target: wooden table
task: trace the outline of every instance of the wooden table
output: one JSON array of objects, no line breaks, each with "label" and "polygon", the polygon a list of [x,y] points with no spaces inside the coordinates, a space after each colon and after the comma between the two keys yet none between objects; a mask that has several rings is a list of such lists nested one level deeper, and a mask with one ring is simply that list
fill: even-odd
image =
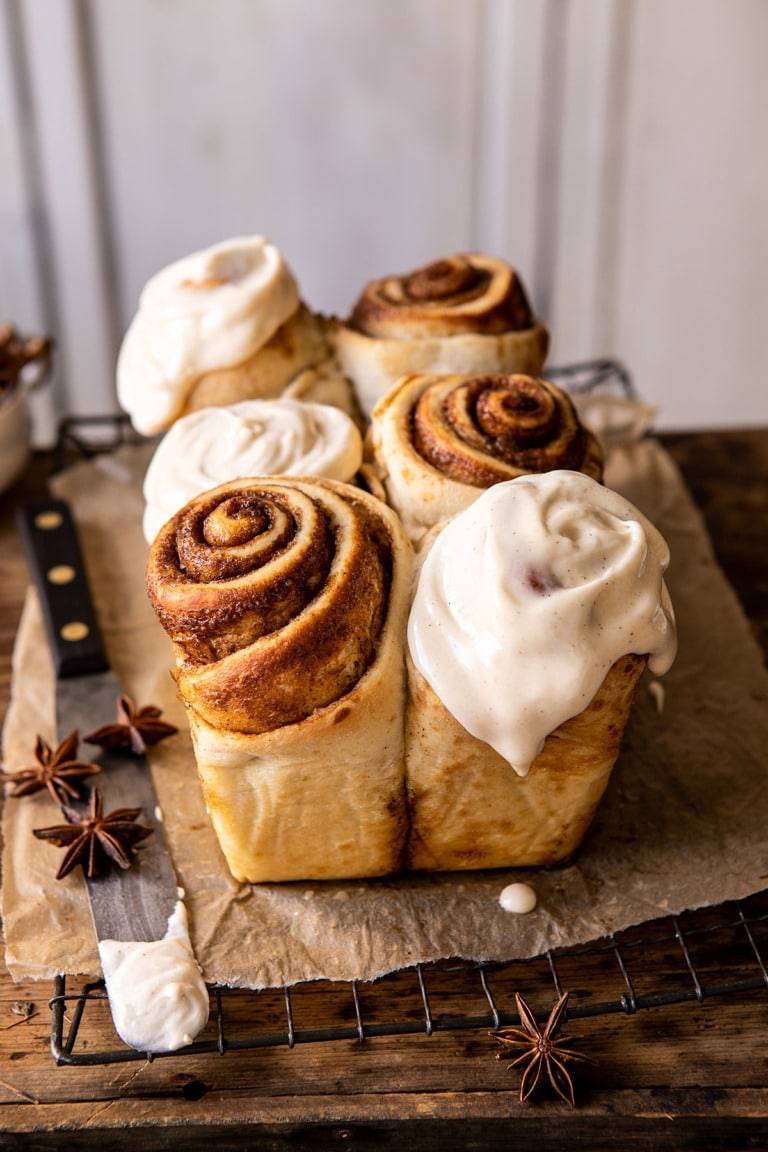
[{"label": "wooden table", "polygon": [[[36,1148],[218,1148],[334,1147],[507,1149],[599,1149],[768,1148],[768,992],[573,1022],[572,1030],[600,1063],[580,1078],[579,1108],[573,1112],[547,1096],[531,1107],[518,1104],[517,1078],[493,1059],[495,1048],[484,1031],[335,1042],[259,1051],[88,1068],[54,1068],[49,1051],[48,985],[14,985],[4,971],[0,976],[0,1146],[25,1142]],[[768,651],[768,430],[665,436],[706,517],[721,562],[739,594],[763,646]],[[10,682],[10,653],[27,577],[11,521],[14,502],[42,490],[47,460],[37,458],[16,490],[0,499],[0,708],[6,706]],[[17,999],[33,1000],[38,1014],[20,1024],[9,1008]],[[310,1026],[320,1011],[318,994],[305,996],[301,1026]],[[439,1003],[441,976],[432,976],[432,1000]],[[402,1008],[396,980],[391,994],[394,1013]],[[656,963],[674,965],[662,950]],[[579,985],[579,997],[595,990]]]}]

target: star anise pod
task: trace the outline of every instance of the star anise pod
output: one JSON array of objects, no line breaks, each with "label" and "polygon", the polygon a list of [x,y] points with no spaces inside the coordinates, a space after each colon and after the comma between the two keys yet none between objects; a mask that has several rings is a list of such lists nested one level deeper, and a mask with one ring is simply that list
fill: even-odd
[{"label": "star anise pod", "polygon": [[148,747],[156,744],[162,740],[177,733],[178,729],[174,726],[161,720],[161,709],[149,704],[137,709],[132,699],[124,694],[117,699],[117,718],[115,723],[103,726],[83,738],[85,742],[99,745],[106,749],[128,747],[138,755],[143,755]]},{"label": "star anise pod", "polygon": [[98,774],[101,770],[100,765],[77,760],[79,737],[77,730],[73,731],[54,749],[38,735],[33,753],[38,764],[12,772],[0,771],[0,782],[14,784],[10,797],[25,797],[47,789],[54,801],[59,804],[68,797],[74,798],[79,795],[77,784],[88,777]]},{"label": "star anise pod", "polygon": [[[524,1102],[539,1088],[544,1073],[557,1094],[573,1107],[575,1103],[574,1084],[566,1066],[568,1062],[595,1063],[590,1058],[562,1044],[569,1039],[564,1035],[558,1036],[565,1017],[570,992],[565,992],[554,1006],[545,1025],[540,1027],[524,998],[516,993],[515,1000],[522,1028],[505,1028],[489,1034],[503,1047],[497,1055],[498,1060],[510,1060],[509,1068],[523,1065],[520,1087],[520,1102]],[[516,1050],[522,1050],[519,1055],[513,1056]]]},{"label": "star anise pod", "polygon": [[34,837],[68,849],[56,874],[56,879],[63,879],[79,865],[90,879],[107,866],[114,864],[125,870],[132,865],[135,846],[151,834],[153,829],[136,824],[141,808],[119,808],[105,815],[103,811],[103,799],[99,790],[94,788],[91,793],[89,810],[82,815],[66,805],[61,806],[69,823],[33,830]]},{"label": "star anise pod", "polygon": [[53,342],[48,337],[21,337],[11,323],[0,324],[0,391],[14,387],[26,366],[35,361],[39,362],[43,371],[50,358]]}]

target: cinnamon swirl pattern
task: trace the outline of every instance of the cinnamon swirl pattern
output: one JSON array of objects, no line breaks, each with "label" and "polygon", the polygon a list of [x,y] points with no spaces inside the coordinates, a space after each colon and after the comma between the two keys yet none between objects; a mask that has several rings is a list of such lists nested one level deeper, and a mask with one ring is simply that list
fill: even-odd
[{"label": "cinnamon swirl pattern", "polygon": [[514,269],[503,261],[481,254],[464,254],[442,259],[407,275],[387,277],[367,285],[346,323],[331,332],[342,368],[356,385],[362,409],[369,415],[376,402],[403,374],[415,372],[541,372],[548,347],[548,331],[536,321],[521,281]]},{"label": "cinnamon swirl pattern", "polygon": [[161,530],[149,554],[148,585],[151,600],[175,647],[178,686],[189,712],[198,765],[207,805],[230,869],[238,879],[253,881],[380,875],[398,868],[405,834],[403,723],[403,635],[411,566],[410,548],[396,516],[380,501],[339,481],[281,479],[232,481],[193,500]]},{"label": "cinnamon swirl pattern", "polygon": [[371,337],[413,339],[415,327],[419,336],[449,336],[464,332],[493,334],[531,329],[535,322],[524,288],[515,271],[502,261],[477,254],[444,258],[404,276],[392,276],[373,282],[366,287],[352,312],[350,326]]},{"label": "cinnamon swirl pattern", "polygon": [[391,504],[399,513],[412,539],[417,540],[430,528],[458,514],[491,485],[523,475],[561,469],[583,472],[596,480],[602,478],[602,453],[595,436],[584,428],[569,397],[552,383],[526,375],[490,375],[410,376],[403,379],[374,409],[370,443]]}]

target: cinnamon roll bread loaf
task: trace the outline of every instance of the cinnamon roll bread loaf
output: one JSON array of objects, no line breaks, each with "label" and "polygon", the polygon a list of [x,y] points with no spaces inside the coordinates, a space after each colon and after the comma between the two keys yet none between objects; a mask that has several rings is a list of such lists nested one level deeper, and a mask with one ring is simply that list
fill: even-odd
[{"label": "cinnamon roll bread loaf", "polygon": [[417,540],[429,529],[456,515],[479,497],[485,488],[524,474],[561,469],[580,471],[598,480],[602,478],[602,453],[595,436],[584,428],[569,397],[552,383],[524,375],[477,374],[436,376],[406,375],[375,407],[369,441],[391,505],[398,511],[412,540]]},{"label": "cinnamon roll bread loaf", "polygon": [[[317,381],[327,399],[350,411],[354,408],[349,384],[328,360],[330,353],[323,321],[301,304],[297,284],[279,249],[260,236],[231,239],[173,263],[152,277],[141,294],[138,311],[125,336],[117,364],[118,397],[139,433],[151,436],[168,428],[180,415],[206,407],[226,405],[250,398],[270,398],[282,394],[305,369],[323,366],[323,378]],[[298,389],[307,391],[306,381]]]},{"label": "cinnamon roll bread loaf", "polygon": [[517,272],[502,260],[477,253],[447,257],[407,275],[391,276],[367,284],[347,321],[330,329],[342,370],[354,382],[363,412],[369,417],[376,403],[401,376],[410,373],[507,372],[539,374],[546,357],[549,339],[547,329],[536,320]]},{"label": "cinnamon roll bread loaf", "polygon": [[518,478],[493,487],[443,529],[424,561],[409,619],[408,640],[409,699],[406,734],[406,767],[410,814],[408,866],[415,869],[450,870],[552,864],[573,854],[587,830],[616,760],[634,692],[647,661],[655,674],[663,674],[673,662],[676,646],[674,616],[663,578],[670,554],[657,530],[629,502],[580,473],[556,471]]},{"label": "cinnamon roll bread loaf", "polygon": [[196,498],[161,529],[151,549],[148,564],[148,592],[162,624],[175,644],[177,686],[188,709],[199,774],[212,821],[233,876],[246,882],[376,876],[400,867],[406,830],[404,779],[404,633],[411,576],[411,549],[396,515],[376,498],[338,481],[285,478],[234,480]]}]

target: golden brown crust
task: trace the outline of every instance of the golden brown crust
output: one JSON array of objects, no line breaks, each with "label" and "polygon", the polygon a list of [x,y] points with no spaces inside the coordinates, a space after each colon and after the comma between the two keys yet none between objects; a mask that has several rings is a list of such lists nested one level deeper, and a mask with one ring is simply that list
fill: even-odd
[{"label": "golden brown crust", "polygon": [[387,504],[387,495],[378,466],[372,461],[364,460],[355,478],[357,486]]},{"label": "golden brown crust", "polygon": [[602,477],[601,454],[595,439],[582,425],[569,397],[552,383],[524,375],[493,374],[420,379],[420,386],[414,385],[412,395],[418,393],[411,411],[412,440],[417,453],[449,479],[481,488],[528,473],[557,469],[582,470],[597,479]]},{"label": "golden brown crust", "polygon": [[577,470],[602,481],[603,454],[596,437],[582,426],[571,399],[552,383],[526,375],[491,374],[413,375],[402,378],[374,408],[369,445],[383,478],[389,502],[400,515],[413,541],[470,505],[486,487],[530,473],[562,469]]},{"label": "golden brown crust", "polygon": [[378,400],[405,374],[420,373],[516,372],[537,375],[542,371],[549,345],[549,331],[534,318],[521,281],[514,270],[502,261],[480,254],[464,254],[441,260],[406,276],[391,276],[367,285],[346,323],[329,322],[328,334],[342,369],[355,387],[363,413],[369,417]]},{"label": "golden brown crust", "polygon": [[535,320],[523,286],[515,270],[503,261],[480,254],[460,254],[442,259],[408,274],[389,276],[368,284],[355,305],[349,320],[349,327],[372,337],[393,339],[447,336],[463,333],[496,334],[533,328]]},{"label": "golden brown crust", "polygon": [[406,731],[406,767],[411,824],[408,851],[408,867],[419,870],[454,870],[555,864],[573,854],[585,834],[609,779],[617,755],[636,688],[647,661],[645,656],[628,655],[615,662],[588,708],[552,732],[526,777],[519,777],[489,745],[470,735],[448,711],[409,660],[408,669],[410,687]]},{"label": "golden brown crust", "polygon": [[[271,399],[281,395],[292,386],[302,372],[311,368],[320,368],[328,363],[329,351],[323,321],[301,304],[296,312],[278,329],[267,343],[246,360],[238,364],[208,372],[194,382],[177,417],[210,406],[221,407],[249,399]],[[351,388],[340,377],[335,383],[335,393],[328,401],[348,411],[352,404]]]},{"label": "golden brown crust", "polygon": [[149,553],[148,592],[163,626],[176,644],[179,688],[186,701],[211,725],[244,733],[261,733],[296,723],[348,693],[372,663],[387,610],[395,543],[390,524],[376,500],[345,484],[317,479],[280,478],[229,482],[193,500],[162,529]]}]

